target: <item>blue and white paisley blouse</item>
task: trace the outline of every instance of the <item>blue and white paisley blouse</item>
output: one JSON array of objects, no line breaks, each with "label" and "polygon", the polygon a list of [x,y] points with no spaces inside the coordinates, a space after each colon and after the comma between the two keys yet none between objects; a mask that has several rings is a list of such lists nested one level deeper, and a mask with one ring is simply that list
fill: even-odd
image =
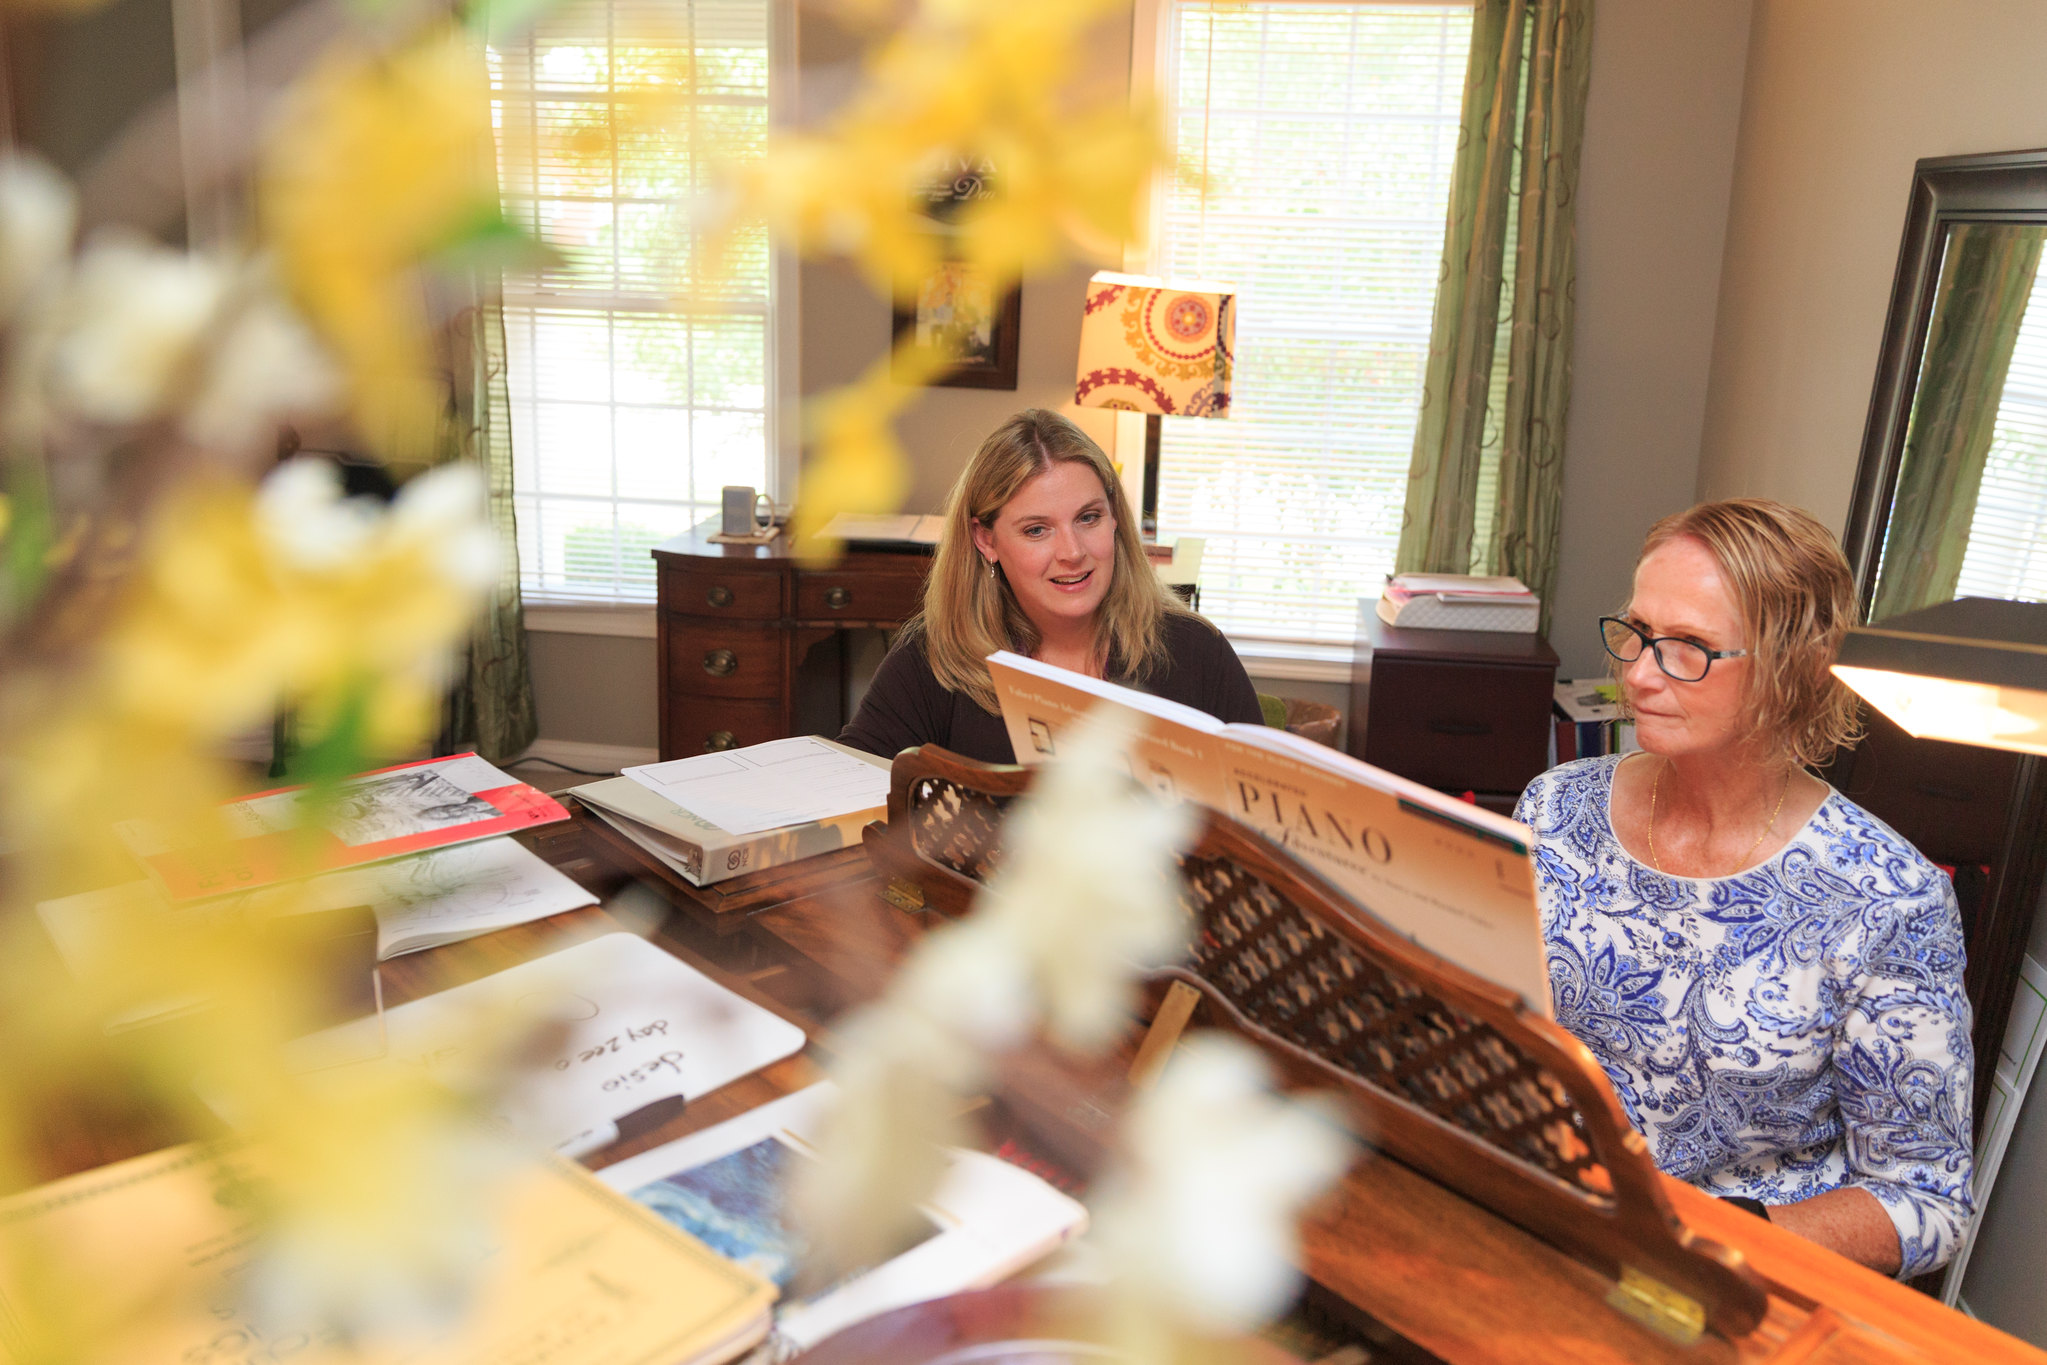
[{"label": "blue and white paisley blouse", "polygon": [[1776,857],[1732,877],[1701,879],[1662,875],[1631,857],[1614,834],[1608,808],[1618,756],[1568,763],[1535,779],[1515,811],[1535,831],[1537,878],[1557,1021],[1592,1049],[1662,1170],[1708,1191],[1786,1204],[1844,1185],[1859,1185],[1879,1199],[1897,1227],[1905,1278],[1945,1264],[1971,1211],[1971,1010],[1963,988],[1964,947],[1957,907],[1948,877],[1884,824],[1834,791]]}]

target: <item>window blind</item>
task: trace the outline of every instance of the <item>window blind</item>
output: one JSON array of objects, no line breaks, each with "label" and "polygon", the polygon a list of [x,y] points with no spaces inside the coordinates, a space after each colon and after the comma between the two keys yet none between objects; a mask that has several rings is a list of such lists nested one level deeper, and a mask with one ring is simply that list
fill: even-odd
[{"label": "window blind", "polygon": [[1957,588],[1957,595],[2019,600],[2047,600],[2047,472],[2047,268],[2039,271],[2026,307],[2003,392]]},{"label": "window blind", "polygon": [[1154,268],[1162,277],[1230,281],[1239,289],[1232,417],[1224,421],[1166,417],[1161,438],[1160,534],[1206,536],[1202,608],[1234,638],[1298,646],[1352,644],[1360,596],[1375,596],[1394,559],[1423,381],[1472,19],[1468,5],[1172,2],[1166,21],[1166,99],[1175,153],[1189,171],[1165,196]]},{"label": "window blind", "polygon": [[504,281],[504,310],[522,587],[539,600],[652,600],[655,582],[649,548],[715,512],[726,483],[769,488],[769,262],[764,234],[745,239],[720,264],[708,261],[687,212],[721,158],[760,155],[768,128],[769,0],[585,0],[543,11],[529,35],[489,53],[505,214],[553,249],[549,263]]}]

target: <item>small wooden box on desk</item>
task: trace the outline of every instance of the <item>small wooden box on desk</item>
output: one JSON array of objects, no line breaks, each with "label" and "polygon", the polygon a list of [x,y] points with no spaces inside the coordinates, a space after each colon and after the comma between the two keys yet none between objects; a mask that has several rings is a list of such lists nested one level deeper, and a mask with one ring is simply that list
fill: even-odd
[{"label": "small wooden box on desk", "polygon": [[1558,657],[1538,634],[1394,628],[1378,618],[1375,598],[1361,600],[1358,639],[1352,674],[1348,748],[1354,757],[1426,785],[1454,793],[1473,792],[1486,808],[1509,814],[1522,789],[1547,766],[1551,711]]}]

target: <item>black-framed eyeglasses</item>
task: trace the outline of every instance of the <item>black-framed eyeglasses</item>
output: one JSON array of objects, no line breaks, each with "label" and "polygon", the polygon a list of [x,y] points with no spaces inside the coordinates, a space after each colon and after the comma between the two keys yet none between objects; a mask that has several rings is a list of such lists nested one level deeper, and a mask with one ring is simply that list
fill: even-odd
[{"label": "black-framed eyeglasses", "polygon": [[1645,648],[1651,650],[1658,666],[1666,675],[1677,681],[1695,682],[1704,678],[1714,660],[1747,657],[1747,649],[1713,650],[1681,637],[1652,637],[1639,627],[1622,618],[1600,617],[1603,646],[1612,657],[1628,664],[1638,659]]}]

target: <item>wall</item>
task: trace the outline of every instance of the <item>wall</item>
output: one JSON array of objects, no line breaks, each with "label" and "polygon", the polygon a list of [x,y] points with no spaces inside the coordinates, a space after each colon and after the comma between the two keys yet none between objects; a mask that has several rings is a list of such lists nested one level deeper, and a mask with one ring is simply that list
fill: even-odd
[{"label": "wall", "polygon": [[1568,678],[1604,674],[1605,658],[1591,623],[1624,600],[1641,536],[1652,521],[1693,501],[1718,298],[1724,229],[1735,165],[1751,7],[1748,0],[1679,5],[1663,0],[1601,0],[1595,15],[1592,67],[1576,218],[1578,271],[1559,574],[1550,633]]},{"label": "wall", "polygon": [[2047,6],[2031,0],[1928,4],[1920,0],[1757,0],[1698,485],[1699,497],[1766,495],[1804,506],[1830,526],[1844,528],[1915,160],[1926,157],[2028,148],[2047,144],[2047,93],[2039,54],[2047,50]]}]

